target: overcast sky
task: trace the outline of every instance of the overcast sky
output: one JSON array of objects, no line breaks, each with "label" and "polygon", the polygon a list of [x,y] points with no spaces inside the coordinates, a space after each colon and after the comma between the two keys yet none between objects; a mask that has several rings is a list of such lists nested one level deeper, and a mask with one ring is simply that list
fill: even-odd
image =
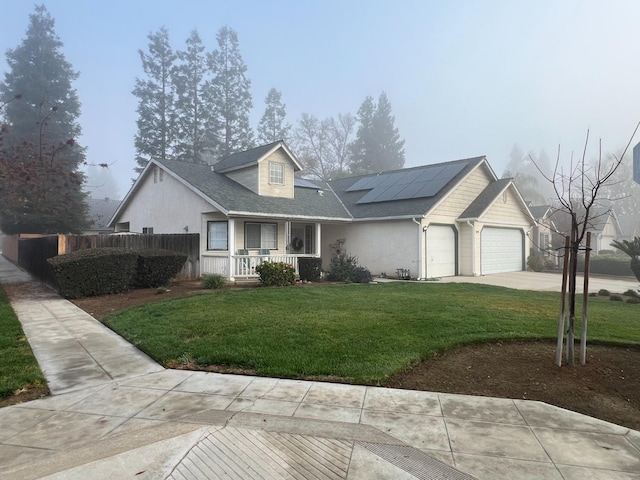
[{"label": "overcast sky", "polygon": [[[617,151],[625,145],[640,117],[640,0],[433,1],[419,0],[362,1],[326,0],[239,1],[189,0],[49,0],[44,3],[56,22],[56,32],[64,44],[63,54],[81,75],[75,84],[82,106],[80,143],[86,147],[89,163],[109,163],[124,196],[134,176],[134,142],[137,100],[131,93],[136,78],[143,75],[138,49],[147,50],[148,34],[166,26],[174,49],[182,49],[191,30],[197,29],[209,52],[218,47],[214,35],[225,24],[238,32],[240,48],[252,83],[254,129],[264,111],[264,98],[272,86],[282,91],[289,122],[295,123],[304,111],[321,118],[348,112],[355,114],[367,94],[377,98],[381,91],[387,91],[401,136],[406,140],[406,167],[485,155],[500,177],[515,143],[525,152],[545,150],[553,160],[559,143],[568,156],[571,150],[582,151],[587,128],[594,139],[602,138],[605,151]],[[24,37],[34,4],[26,0],[3,2],[0,50],[17,47]],[[8,69],[4,60],[0,72]]]}]

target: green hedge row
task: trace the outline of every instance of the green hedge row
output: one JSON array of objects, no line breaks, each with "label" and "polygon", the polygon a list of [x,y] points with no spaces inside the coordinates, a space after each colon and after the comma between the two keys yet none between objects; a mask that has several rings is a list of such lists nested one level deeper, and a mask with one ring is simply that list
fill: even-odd
[{"label": "green hedge row", "polygon": [[186,254],[175,252],[170,250],[158,249],[138,250],[137,268],[136,272],[135,285],[142,287],[157,287],[167,285],[170,279],[175,277],[182,269],[187,258]]},{"label": "green hedge row", "polygon": [[52,269],[57,289],[60,295],[66,298],[77,298],[122,292],[134,286],[145,287],[153,287],[167,284],[169,280],[177,275],[186,261],[186,255],[166,250],[134,250],[119,248],[97,248],[77,251],[69,254],[57,256],[47,260]]},{"label": "green hedge row", "polygon": [[[625,256],[613,255],[598,255],[590,257],[590,273],[596,274],[620,276],[634,276],[630,266],[630,258]],[[584,271],[584,257],[578,257],[578,271],[580,272]]]}]

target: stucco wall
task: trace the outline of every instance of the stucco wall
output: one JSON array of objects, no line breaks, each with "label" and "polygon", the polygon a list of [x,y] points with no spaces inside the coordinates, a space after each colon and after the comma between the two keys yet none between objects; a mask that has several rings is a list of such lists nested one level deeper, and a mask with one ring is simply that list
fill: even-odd
[{"label": "stucco wall", "polygon": [[323,269],[327,269],[333,252],[330,244],[335,244],[338,239],[344,239],[344,249],[347,254],[358,257],[358,264],[368,268],[374,276],[383,272],[391,276],[395,276],[397,268],[406,268],[411,270],[411,276],[416,277],[418,273],[418,236],[423,234],[421,230],[411,219],[404,220],[354,223],[346,225],[340,224],[324,224],[322,231],[322,249]]},{"label": "stucco wall", "polygon": [[[143,180],[131,202],[123,209],[118,218],[118,223],[129,222],[129,232],[142,233],[144,227],[153,227],[153,233],[185,233],[186,226],[189,233],[201,232],[201,213],[215,210],[211,205],[188,188],[165,172],[160,176],[158,167],[153,167]],[[154,176],[153,169],[158,169]]]}]

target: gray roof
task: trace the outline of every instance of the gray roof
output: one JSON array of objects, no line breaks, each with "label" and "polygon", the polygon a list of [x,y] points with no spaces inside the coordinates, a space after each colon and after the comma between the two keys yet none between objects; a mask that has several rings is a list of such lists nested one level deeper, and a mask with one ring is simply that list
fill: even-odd
[{"label": "gray roof", "polygon": [[512,181],[512,178],[502,178],[489,183],[485,188],[467,208],[460,216],[461,219],[473,219],[481,217],[483,214]]},{"label": "gray roof", "polygon": [[279,144],[284,145],[283,141],[277,141],[272,143],[260,146],[244,151],[235,153],[221,160],[214,164],[215,171],[222,173],[237,169],[243,168],[257,164],[258,161],[272,149]]},{"label": "gray roof", "polygon": [[552,207],[549,205],[542,205],[538,206],[529,206],[529,208],[535,220],[543,218],[546,214]]},{"label": "gray roof", "polygon": [[423,216],[433,207],[465,176],[485,160],[485,156],[461,160],[354,177],[332,180],[329,185],[355,219]]},{"label": "gray roof", "polygon": [[339,220],[350,219],[350,215],[335,196],[326,191],[329,187],[323,182],[315,182],[322,194],[316,190],[307,186],[294,188],[295,199],[261,196],[232,180],[225,175],[212,170],[209,165],[191,163],[176,161],[156,162],[163,165],[189,185],[203,194],[228,213],[235,214],[248,214],[267,215],[275,217],[303,217],[326,218]]}]

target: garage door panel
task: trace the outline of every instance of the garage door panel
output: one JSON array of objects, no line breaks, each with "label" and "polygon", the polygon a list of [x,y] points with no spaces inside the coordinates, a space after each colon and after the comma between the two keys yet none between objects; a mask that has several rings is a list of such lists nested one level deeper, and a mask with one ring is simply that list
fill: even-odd
[{"label": "garage door panel", "polygon": [[427,243],[426,248],[427,270],[427,277],[432,278],[436,277],[455,276],[456,272],[455,268],[456,262],[456,244],[455,231],[451,226],[445,225],[430,225],[427,230]]},{"label": "garage door panel", "polygon": [[524,241],[521,229],[485,227],[482,231],[481,236],[481,258],[482,274],[501,273],[505,272],[520,271],[523,269],[523,256],[524,252],[523,243]]}]

